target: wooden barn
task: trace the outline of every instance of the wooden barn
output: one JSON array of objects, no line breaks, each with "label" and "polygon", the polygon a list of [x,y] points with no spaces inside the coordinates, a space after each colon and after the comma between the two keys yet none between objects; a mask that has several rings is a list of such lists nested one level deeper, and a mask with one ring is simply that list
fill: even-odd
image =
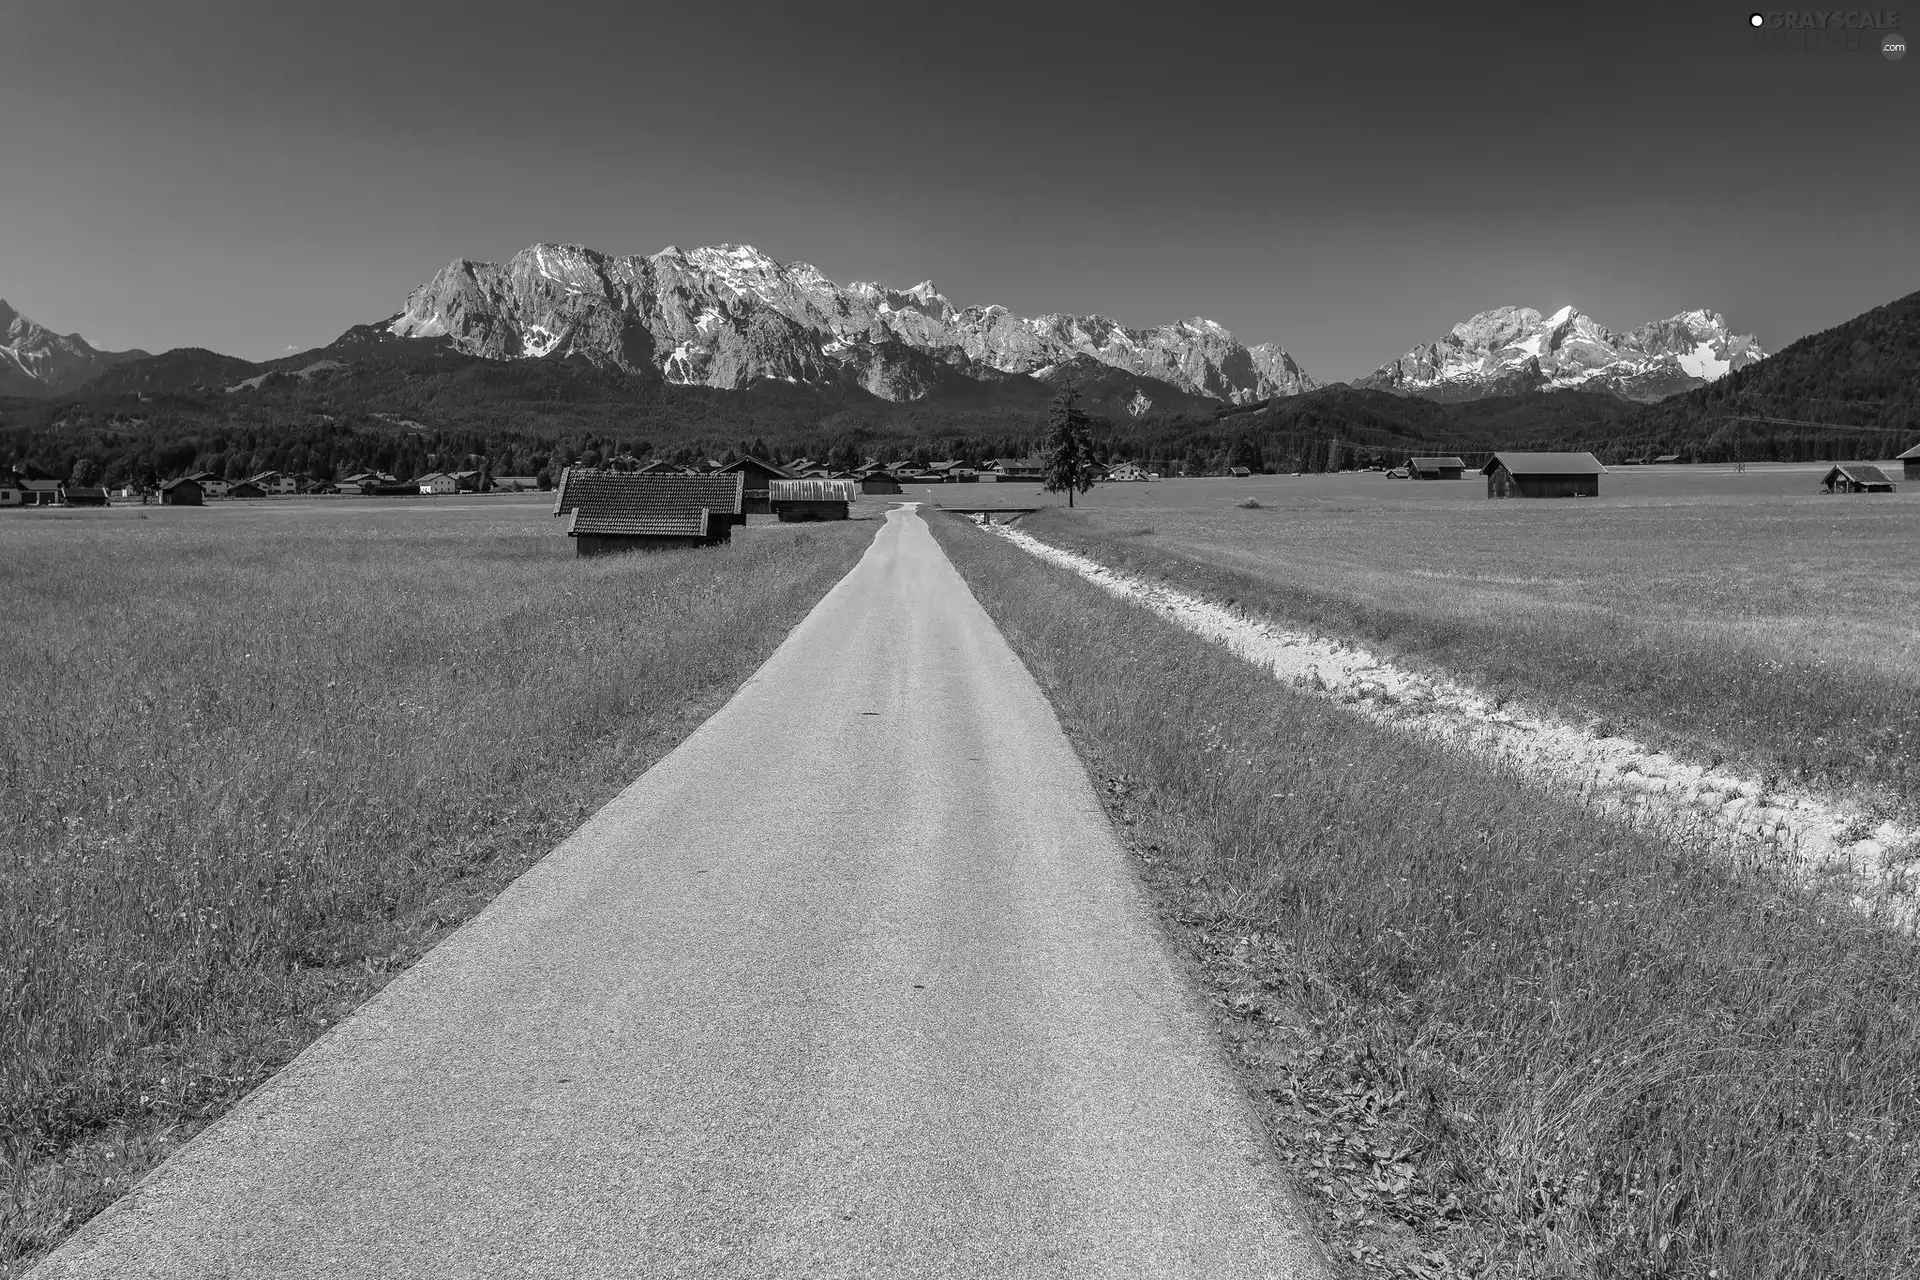
[{"label": "wooden barn", "polygon": [[1453,456],[1439,457],[1410,457],[1406,465],[1406,474],[1412,478],[1423,480],[1457,480],[1462,479],[1466,464],[1461,458]]},{"label": "wooden barn", "polygon": [[899,494],[903,492],[899,479],[893,474],[886,471],[874,471],[866,474],[858,482],[861,493],[869,494]]},{"label": "wooden barn", "polygon": [[1860,462],[1837,464],[1827,472],[1821,483],[1822,493],[1895,492],[1895,482],[1876,466]]},{"label": "wooden barn", "polygon": [[204,492],[200,482],[190,477],[180,477],[159,486],[159,499],[162,505],[204,505]]},{"label": "wooden barn", "polygon": [[250,480],[243,480],[233,484],[228,488],[227,497],[235,499],[255,499],[268,497],[268,493],[266,489]]},{"label": "wooden barn", "polygon": [[774,513],[781,522],[798,522],[849,519],[849,506],[854,499],[855,481],[843,479],[802,479],[771,482],[770,501]]},{"label": "wooden barn", "polygon": [[750,455],[721,467],[721,474],[739,473],[745,477],[744,511],[754,514],[770,514],[769,487],[775,480],[790,480],[796,478],[795,473],[766,460]]},{"label": "wooden barn", "polygon": [[1896,460],[1902,461],[1904,469],[1904,479],[1911,481],[1920,481],[1920,445],[1916,445],[1898,456]]},{"label": "wooden barn", "polygon": [[1480,470],[1487,478],[1487,498],[1529,497],[1536,498],[1597,496],[1603,467],[1590,452],[1502,452],[1494,455]]},{"label": "wooden barn", "polygon": [[661,475],[570,467],[564,470],[556,496],[554,516],[570,516],[567,530],[581,556],[636,550],[707,545],[728,540],[735,525],[746,522],[743,508],[744,478],[741,474]]},{"label": "wooden barn", "polygon": [[75,486],[69,485],[62,490],[62,505],[72,507],[103,507],[111,505],[107,490],[103,487],[93,486]]}]

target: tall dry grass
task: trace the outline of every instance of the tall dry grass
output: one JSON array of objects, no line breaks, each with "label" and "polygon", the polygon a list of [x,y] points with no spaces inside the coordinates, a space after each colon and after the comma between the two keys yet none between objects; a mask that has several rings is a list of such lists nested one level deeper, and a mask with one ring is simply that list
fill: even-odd
[{"label": "tall dry grass", "polygon": [[1130,836],[1172,931],[1210,980],[1252,1089],[1318,1220],[1352,1274],[1414,1276],[1699,1277],[1775,1280],[1920,1275],[1920,951],[1913,940],[1653,832],[1602,820],[1492,767],[1395,734],[1282,685],[1222,650],[954,518],[934,517],[936,535],[1054,703]]},{"label": "tall dry grass", "polygon": [[0,1254],[0,1266],[46,1247],[452,927],[721,703],[860,555],[872,525],[748,529],[727,548],[582,561],[542,512],[253,519],[213,512],[0,525],[0,598],[8,602],[0,669],[10,706],[0,721]]}]

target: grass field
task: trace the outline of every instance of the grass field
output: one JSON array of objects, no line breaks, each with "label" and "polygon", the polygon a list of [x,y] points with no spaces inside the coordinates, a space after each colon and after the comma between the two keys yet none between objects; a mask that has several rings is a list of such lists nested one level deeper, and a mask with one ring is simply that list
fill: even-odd
[{"label": "grass field", "polygon": [[[1694,760],[1738,760],[1757,773],[1854,791],[1873,808],[1914,811],[1920,784],[1920,578],[1909,570],[1920,552],[1920,485],[1891,495],[1825,496],[1816,493],[1821,466],[1622,468],[1605,475],[1600,499],[1486,502],[1483,483],[1392,481],[1377,473],[1099,486],[1074,513],[1046,511],[1022,523],[1029,532],[1118,568],[1174,582],[1319,633],[1350,638],[1400,658],[1611,725]],[[992,485],[977,500],[1036,500],[1034,485]]]},{"label": "grass field", "polygon": [[9,605],[0,677],[13,702],[0,730],[0,1034],[0,1275],[15,1272],[411,962],[716,709],[861,554],[873,524],[747,527],[726,548],[578,561],[545,500],[299,501],[0,515],[0,597]]},{"label": "grass field", "polygon": [[1713,856],[1555,799],[1501,769],[1401,735],[1278,682],[1219,648],[951,516],[929,521],[980,600],[1049,694],[1128,840],[1171,933],[1208,985],[1253,1098],[1347,1275],[1783,1280],[1920,1274],[1920,955],[1913,940]]}]

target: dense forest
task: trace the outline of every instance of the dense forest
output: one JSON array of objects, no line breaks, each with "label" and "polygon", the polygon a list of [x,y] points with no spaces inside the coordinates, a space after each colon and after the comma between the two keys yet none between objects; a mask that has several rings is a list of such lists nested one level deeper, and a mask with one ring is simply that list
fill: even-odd
[{"label": "dense forest", "polygon": [[[1027,378],[898,405],[854,387],[819,389],[773,382],[738,391],[680,386],[575,359],[490,362],[456,353],[443,341],[396,341],[365,326],[326,348],[260,365],[204,351],[180,350],[116,368],[80,392],[53,399],[0,399],[0,463],[45,478],[67,478],[81,462],[104,483],[147,482],[197,469],[237,478],[269,469],[328,477],[371,467],[405,477],[437,469],[485,465],[496,474],[532,476],[621,454],[682,461],[750,452],[783,461],[804,455],[839,463],[1023,456],[1037,449],[1053,387]],[[1116,396],[1094,397],[1097,450],[1103,458],[1136,460],[1164,474],[1214,474],[1239,465],[1262,471],[1319,471],[1399,463],[1411,452],[1459,453],[1475,464],[1496,448],[1587,449],[1611,463],[1672,453],[1693,461],[1884,458],[1920,442],[1920,293],[1793,344],[1768,359],[1695,391],[1647,406],[1597,394],[1551,392],[1444,403],[1339,385],[1254,406],[1231,406],[1175,395],[1137,417],[1118,409]]]}]

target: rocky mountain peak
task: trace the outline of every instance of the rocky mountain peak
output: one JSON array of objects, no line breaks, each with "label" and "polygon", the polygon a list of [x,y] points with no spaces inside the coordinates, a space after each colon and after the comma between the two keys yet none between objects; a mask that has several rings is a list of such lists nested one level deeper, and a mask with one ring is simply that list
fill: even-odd
[{"label": "rocky mountain peak", "polygon": [[114,365],[149,356],[146,351],[104,352],[93,347],[78,334],[59,335],[35,322],[0,299],[0,394],[35,396],[61,394],[75,388]]}]

